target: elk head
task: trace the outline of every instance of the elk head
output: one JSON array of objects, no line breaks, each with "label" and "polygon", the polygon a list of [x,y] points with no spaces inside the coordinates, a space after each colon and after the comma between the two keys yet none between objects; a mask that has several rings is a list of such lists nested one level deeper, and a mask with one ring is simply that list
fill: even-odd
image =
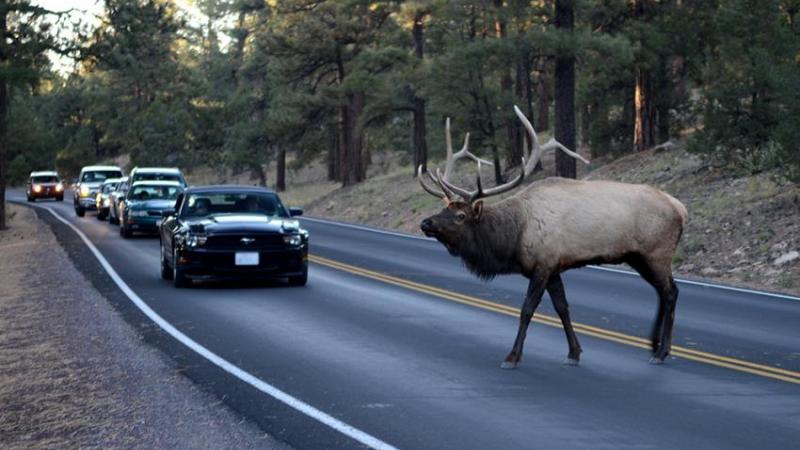
[{"label": "elk head", "polygon": [[[447,157],[444,175],[438,168],[435,174],[428,172],[428,177],[435,187],[428,185],[423,178],[422,167],[418,168],[417,177],[420,184],[426,192],[443,200],[446,205],[440,212],[424,219],[419,226],[426,236],[433,237],[442,243],[452,255],[461,255],[463,246],[470,245],[476,237],[475,232],[482,219],[484,210],[483,199],[509,191],[521,185],[525,177],[533,172],[544,151],[558,148],[573,157],[588,163],[584,158],[568,149],[553,139],[544,145],[539,145],[538,138],[530,122],[518,108],[514,106],[515,112],[529,133],[532,146],[528,160],[523,157],[520,174],[508,182],[485,190],[482,186],[480,169],[482,164],[492,164],[473,155],[468,149],[469,134],[466,135],[464,145],[460,151],[453,153],[450,132],[450,122],[447,118],[445,136]],[[456,186],[450,180],[455,168],[455,162],[462,158],[470,158],[478,163],[476,189],[471,191]]]}]

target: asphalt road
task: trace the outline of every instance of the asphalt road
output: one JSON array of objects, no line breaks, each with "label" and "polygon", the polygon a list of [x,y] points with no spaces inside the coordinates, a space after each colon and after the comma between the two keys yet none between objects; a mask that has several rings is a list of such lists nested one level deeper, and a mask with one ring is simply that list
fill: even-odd
[{"label": "asphalt road", "polygon": [[[794,448],[800,440],[800,300],[681,283],[676,318],[674,355],[664,366],[649,365],[644,342],[656,310],[655,292],[633,275],[588,268],[568,272],[563,280],[584,351],[580,367],[562,365],[568,349],[562,329],[551,325],[554,312],[546,298],[528,335],[526,352],[519,368],[509,372],[498,367],[514,340],[518,321],[513,312],[520,306],[526,285],[524,278],[509,276],[485,284],[472,276],[435,241],[304,219],[311,234],[312,264],[307,288],[291,288],[278,283],[262,285],[215,284],[178,291],[159,277],[158,238],[120,239],[116,227],[96,220],[93,213],[78,219],[66,201],[45,203],[83,231],[133,290],[162,317],[191,338],[251,374],[358,429],[398,448]],[[151,340],[186,366],[186,373],[274,436],[298,448],[359,448],[359,443],[249,387],[166,338]],[[84,252],[71,231],[56,233],[72,254]],[[123,307],[121,312],[141,328],[153,327]],[[96,283],[111,283],[98,268],[87,268]],[[74,257],[82,265],[90,265],[88,257]],[[20,192],[12,191],[9,198],[24,200]],[[40,214],[57,229],[66,227]]]}]

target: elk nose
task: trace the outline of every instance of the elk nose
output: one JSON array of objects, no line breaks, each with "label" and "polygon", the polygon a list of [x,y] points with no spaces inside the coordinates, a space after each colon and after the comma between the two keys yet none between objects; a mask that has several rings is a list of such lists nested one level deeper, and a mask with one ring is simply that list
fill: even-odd
[{"label": "elk nose", "polygon": [[421,222],[420,227],[423,232],[427,232],[432,230],[433,226],[433,222],[431,219],[427,218],[428,219],[425,219]]}]

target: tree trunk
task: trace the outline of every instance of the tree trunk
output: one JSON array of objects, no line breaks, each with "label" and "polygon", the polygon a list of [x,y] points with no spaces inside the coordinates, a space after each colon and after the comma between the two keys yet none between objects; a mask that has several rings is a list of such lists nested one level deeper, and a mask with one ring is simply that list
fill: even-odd
[{"label": "tree trunk", "polygon": [[359,119],[363,110],[365,102],[365,94],[362,92],[356,92],[350,96],[351,102],[350,106],[351,116],[350,120],[352,128],[351,132],[353,148],[350,153],[352,160],[351,165],[353,172],[353,179],[355,183],[363,181],[366,177],[366,165],[364,150],[364,131],[362,127],[359,123]]},{"label": "tree trunk", "polygon": [[[414,111],[413,116],[414,124],[413,133],[414,155],[414,176],[416,176],[416,172],[420,166],[423,172],[427,172],[427,156],[428,154],[426,136],[426,111],[425,100],[419,97],[415,91],[414,98]],[[426,12],[418,10],[415,14],[414,23],[412,32],[414,40],[415,53],[417,58],[422,62],[424,55],[424,40],[423,36],[424,28],[423,19]]]},{"label": "tree trunk", "polygon": [[[530,83],[529,57],[525,54],[522,59],[517,62],[516,66],[515,89],[515,97],[518,99],[524,99],[525,103],[524,107],[529,120],[534,121],[532,106],[532,93]],[[531,144],[529,138],[520,125],[519,122],[515,121],[514,134],[514,144],[512,148],[513,152],[509,153],[508,167],[514,167],[521,163],[521,159],[524,155],[523,147],[531,148]]]},{"label": "tree trunk", "polygon": [[547,69],[547,64],[545,58],[540,58],[537,66],[536,89],[537,95],[536,132],[542,132],[547,130],[550,128],[549,119],[549,108],[551,100],[549,87],[547,81],[546,75]]},{"label": "tree trunk", "polygon": [[281,148],[278,153],[276,168],[276,191],[281,192],[286,190],[286,149]]},{"label": "tree trunk", "polygon": [[[9,102],[8,88],[4,75],[0,79],[0,230],[6,229],[6,210],[5,195],[7,179],[8,160],[6,132],[7,107]],[[0,41],[0,67],[7,67],[9,56],[5,37],[7,34],[7,11],[0,11],[0,36],[4,36]]]},{"label": "tree trunk", "polygon": [[352,121],[352,117],[350,109],[351,99],[351,95],[347,95],[347,103],[340,108],[342,126],[341,130],[340,151],[340,181],[344,187],[356,183],[353,173],[353,158],[351,154],[353,147],[353,138],[352,134],[353,130]]},{"label": "tree trunk", "polygon": [[[571,150],[575,150],[575,108],[574,104],[575,88],[575,59],[573,54],[565,55],[561,54],[556,57],[555,68],[555,139]],[[555,0],[555,26],[560,29],[570,31],[574,29],[574,0]],[[558,151],[556,155],[556,175],[567,178],[576,178],[576,160],[570,156]]]},{"label": "tree trunk", "polygon": [[668,62],[670,59],[662,56],[659,60],[658,75],[656,87],[657,94],[656,97],[656,118],[658,139],[656,145],[670,140],[670,110],[673,103],[675,84]]},{"label": "tree trunk", "polygon": [[[650,68],[646,67],[640,62],[636,69],[636,75],[634,97],[634,123],[633,146],[634,151],[642,151],[655,145],[655,111],[656,100],[654,96],[654,84],[653,75]],[[643,23],[649,22],[653,14],[651,0],[634,0],[634,12],[637,20]]]},{"label": "tree trunk", "polygon": [[328,181],[339,181],[339,175],[338,167],[339,157],[339,153],[340,127],[337,121],[333,126],[330,127],[331,130],[330,135],[331,141],[329,145],[327,161],[327,177]]},{"label": "tree trunk", "polygon": [[633,145],[635,151],[641,151],[651,147],[655,144],[655,113],[652,81],[650,71],[638,67],[637,72],[634,99],[635,115]]},{"label": "tree trunk", "polygon": [[[512,113],[515,93],[514,90],[514,83],[511,73],[512,69],[518,69],[513,61],[504,61],[505,65],[501,69],[503,73],[501,80],[501,91],[507,94],[509,102],[505,107],[504,116],[506,117],[502,126],[505,128],[507,141],[506,166],[509,168],[514,167],[520,164],[520,159],[522,155],[521,142],[517,137],[518,128],[516,119]],[[495,0],[494,3],[496,12],[495,29],[495,35],[498,40],[505,40],[507,37],[507,28],[505,20],[502,16],[503,0]]]}]

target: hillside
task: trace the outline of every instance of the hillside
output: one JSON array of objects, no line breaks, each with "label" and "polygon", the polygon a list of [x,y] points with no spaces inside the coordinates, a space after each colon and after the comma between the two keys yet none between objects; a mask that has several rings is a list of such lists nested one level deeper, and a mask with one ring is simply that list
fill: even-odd
[{"label": "hillside", "polygon": [[[730,284],[800,294],[800,187],[780,180],[772,174],[743,175],[729,168],[717,168],[679,147],[664,151],[650,151],[628,156],[606,164],[596,163],[579,176],[588,179],[602,179],[651,184],[665,190],[684,202],[690,212],[690,220],[674,259],[675,273],[682,277],[710,279]],[[292,173],[289,191],[282,195],[287,203],[304,205],[307,215],[369,225],[419,234],[418,225],[421,219],[437,211],[441,204],[439,200],[423,192],[411,174],[413,169],[387,157],[374,164],[370,180],[352,187],[340,188],[331,183],[316,181],[325,178],[321,167],[306,169],[301,173]],[[474,167],[462,164],[459,173],[473,183]],[[553,173],[551,156],[544,159],[544,173]],[[490,178],[487,169],[483,179]]]}]

